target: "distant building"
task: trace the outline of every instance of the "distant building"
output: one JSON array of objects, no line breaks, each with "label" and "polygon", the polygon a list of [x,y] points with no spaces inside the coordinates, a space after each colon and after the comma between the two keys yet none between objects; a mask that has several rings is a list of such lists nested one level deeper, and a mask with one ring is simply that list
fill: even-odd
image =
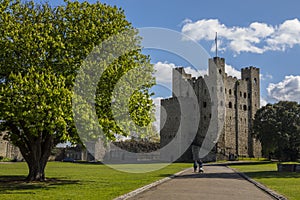
[{"label": "distant building", "polygon": [[14,160],[21,160],[22,158],[22,156],[19,149],[8,141],[6,140],[4,140],[5,132],[1,132],[3,133],[0,133],[0,157],[4,158],[8,158]]},{"label": "distant building", "polygon": [[[261,143],[251,136],[252,128],[252,121],[256,112],[260,107],[260,85],[259,68],[251,67],[241,69],[241,80],[235,77],[229,76],[225,73],[225,62],[224,58],[214,57],[209,60],[209,74],[206,78],[210,79],[215,73],[219,73],[223,80],[223,87],[217,88],[217,85],[210,86],[210,90],[219,92],[224,94],[224,102],[216,102],[225,107],[225,112],[224,125],[218,141],[211,151],[203,160],[210,161],[221,159],[227,159],[232,156],[249,157],[261,157]],[[190,74],[186,74],[183,68],[173,69],[172,87],[173,97],[161,100],[161,115],[161,129],[160,133],[161,147],[167,145],[175,136],[178,131],[183,137],[187,134],[190,134],[190,127],[188,124],[191,117],[185,117],[180,125],[181,115],[179,106],[179,100],[188,104],[193,92],[197,97],[200,111],[200,119],[198,131],[192,143],[194,145],[201,146],[206,134],[211,118],[211,107],[214,100],[210,96],[208,87],[203,77],[194,78]],[[192,149],[191,145],[179,160],[182,161],[192,161]],[[170,161],[173,155],[161,155],[164,157],[170,157]],[[189,83],[193,87],[187,87]]]}]

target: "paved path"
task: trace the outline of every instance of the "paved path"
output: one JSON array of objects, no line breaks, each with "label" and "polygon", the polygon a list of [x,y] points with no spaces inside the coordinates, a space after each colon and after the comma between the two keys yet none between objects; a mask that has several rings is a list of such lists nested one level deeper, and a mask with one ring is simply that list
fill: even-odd
[{"label": "paved path", "polygon": [[145,191],[129,199],[131,200],[142,199],[144,200],[155,199],[179,200],[184,199],[184,200],[188,199],[197,200],[195,199],[214,200],[269,200],[273,199],[273,198],[246,180],[236,173],[231,169],[224,166],[204,166],[205,173],[200,174],[194,173],[192,168],[187,170],[182,174],[172,179],[152,188]]}]

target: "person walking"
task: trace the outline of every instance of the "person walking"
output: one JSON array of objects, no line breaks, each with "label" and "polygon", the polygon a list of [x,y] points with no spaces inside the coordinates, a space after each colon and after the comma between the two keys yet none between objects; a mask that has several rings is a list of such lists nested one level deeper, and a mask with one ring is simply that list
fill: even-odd
[{"label": "person walking", "polygon": [[192,145],[192,154],[194,162],[193,164],[194,172],[197,172],[197,168],[199,168],[198,171],[199,173],[203,173],[204,172],[203,168],[203,164],[202,160],[201,160],[199,155],[200,151],[200,146],[194,145]]}]

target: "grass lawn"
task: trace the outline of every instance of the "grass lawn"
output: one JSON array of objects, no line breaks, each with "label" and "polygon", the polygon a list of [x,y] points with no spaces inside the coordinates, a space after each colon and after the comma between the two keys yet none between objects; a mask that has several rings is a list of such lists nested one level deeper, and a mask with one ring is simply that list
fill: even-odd
[{"label": "grass lawn", "polygon": [[245,165],[238,165],[240,166],[234,165],[230,166],[230,167],[238,170],[242,172],[243,172],[250,177],[266,186],[271,189],[283,195],[289,199],[290,200],[299,200],[300,198],[300,173],[290,172],[277,172],[277,167],[276,163],[270,163],[268,164]]},{"label": "grass lawn", "polygon": [[[176,163],[168,166],[160,170],[147,173],[127,173],[114,170],[104,165],[90,164],[67,163],[57,162],[48,162],[46,170],[46,175],[49,181],[42,183],[23,183],[21,180],[25,178],[27,174],[27,168],[26,163],[8,163],[0,164],[0,199],[15,199],[29,200],[40,199],[88,199],[112,199],[126,193],[155,181],[171,175],[186,168],[191,167],[191,164]],[[148,166],[140,165],[140,167],[146,167]]]}]

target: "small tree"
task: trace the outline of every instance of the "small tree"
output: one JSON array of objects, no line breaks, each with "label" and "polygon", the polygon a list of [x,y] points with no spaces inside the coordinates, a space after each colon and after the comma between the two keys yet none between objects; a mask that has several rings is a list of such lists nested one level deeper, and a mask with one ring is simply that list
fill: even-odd
[{"label": "small tree", "polygon": [[300,105],[296,102],[281,101],[275,104],[268,104],[257,111],[255,117],[253,131],[254,129],[254,134],[260,141],[262,145],[263,155],[268,156],[269,154],[273,154],[281,160],[289,160],[294,161],[299,158],[300,148]]},{"label": "small tree", "polygon": [[39,180],[41,181],[45,179],[45,175],[44,170],[53,147],[60,142],[68,140],[74,140],[74,132],[67,130],[71,127],[68,126],[72,120],[71,105],[71,93],[65,84],[65,78],[56,75],[50,72],[37,72],[34,68],[30,68],[27,74],[23,75],[21,73],[9,75],[9,82],[1,85],[0,98],[1,116],[4,120],[2,123],[3,128],[9,131],[7,136],[10,141],[19,148],[29,168],[29,173],[26,181]]}]

